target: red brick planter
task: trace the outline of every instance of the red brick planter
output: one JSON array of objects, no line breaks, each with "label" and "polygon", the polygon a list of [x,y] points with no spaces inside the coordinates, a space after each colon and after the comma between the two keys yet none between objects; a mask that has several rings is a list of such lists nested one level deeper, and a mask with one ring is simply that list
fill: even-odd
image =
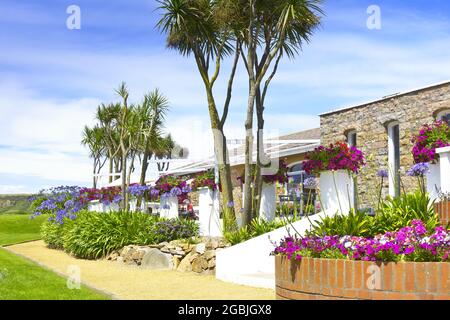
[{"label": "red brick planter", "polygon": [[450,201],[444,201],[435,204],[435,210],[439,217],[443,226],[445,227],[450,221]]},{"label": "red brick planter", "polygon": [[381,263],[327,259],[304,258],[300,261],[290,261],[286,257],[276,256],[276,293],[277,299],[284,300],[377,300],[450,300],[450,263],[416,263],[412,262],[398,263]]}]

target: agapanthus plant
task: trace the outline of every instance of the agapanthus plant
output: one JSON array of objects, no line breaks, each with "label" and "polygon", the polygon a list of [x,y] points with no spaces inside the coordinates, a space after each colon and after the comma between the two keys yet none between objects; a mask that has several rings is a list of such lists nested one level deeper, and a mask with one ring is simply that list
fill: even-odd
[{"label": "agapanthus plant", "polygon": [[405,261],[436,262],[450,262],[450,232],[442,227],[438,227],[431,232],[427,232],[425,225],[421,220],[413,220],[411,225],[403,228],[396,232],[390,232],[370,238],[346,236],[300,237],[289,237],[283,240],[275,249],[273,254],[278,255],[283,255],[290,259],[300,260],[304,257],[321,258],[331,258],[368,261],[392,262]]},{"label": "agapanthus plant", "polygon": [[412,151],[415,163],[431,163],[435,164],[438,159],[438,154],[436,153],[436,149],[445,147],[450,146],[450,127],[446,122],[442,121],[437,121],[430,125],[424,125],[420,130],[419,134],[412,138],[412,142],[414,145]]},{"label": "agapanthus plant", "polygon": [[80,195],[83,190],[83,188],[76,186],[61,186],[42,190],[28,200],[32,201],[32,206],[34,210],[32,217],[38,216],[44,214],[50,215],[49,219],[58,223],[63,223],[64,218],[75,219],[77,213],[87,207],[87,202],[82,199]]},{"label": "agapanthus plant", "polygon": [[139,184],[133,184],[128,187],[128,192],[131,196],[136,197],[142,197],[149,189],[150,191],[150,187],[146,185],[143,186]]},{"label": "agapanthus plant", "polygon": [[327,147],[321,146],[317,148],[312,152],[307,155],[307,160],[304,164],[304,170],[309,174],[318,174],[324,171],[330,171],[347,170],[354,173],[358,173],[361,168],[365,165],[365,161],[363,153],[355,147],[350,147],[346,142],[338,142],[335,144],[331,144]]},{"label": "agapanthus plant", "polygon": [[170,175],[166,175],[161,177],[156,181],[155,186],[150,189],[150,195],[152,199],[156,200],[162,197],[164,198],[171,197],[178,197],[180,201],[183,201],[192,190],[190,186],[188,186],[186,182],[182,177]]},{"label": "agapanthus plant", "polygon": [[429,163],[418,163],[414,165],[407,171],[407,176],[417,178],[420,190],[424,195],[427,191],[426,188],[425,179],[425,175],[430,171],[430,167]]}]

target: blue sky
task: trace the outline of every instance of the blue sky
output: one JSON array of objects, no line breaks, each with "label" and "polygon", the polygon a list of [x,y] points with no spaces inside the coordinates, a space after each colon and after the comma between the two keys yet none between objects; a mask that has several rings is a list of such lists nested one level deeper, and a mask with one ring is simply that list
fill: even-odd
[{"label": "blue sky", "polygon": [[[169,98],[171,105],[167,128],[179,143],[190,148],[192,157],[199,158],[212,153],[207,113],[203,88],[192,60],[184,58],[165,48],[165,38],[154,28],[160,12],[154,10],[158,4],[153,0],[120,1],[116,0],[78,0],[66,1],[0,0],[0,7],[0,122],[0,193],[33,192],[43,187],[61,184],[75,184],[88,185],[90,181],[91,163],[79,142],[82,126],[93,123],[93,112],[99,103],[117,100],[113,90],[122,81],[126,81],[131,91],[132,100],[138,102],[143,94],[157,87]],[[448,1],[392,1],[330,0],[323,3],[326,14],[323,25],[296,60],[283,62],[270,90],[266,108],[266,124],[269,133],[289,133],[319,126],[318,114],[341,107],[371,100],[394,93],[450,79],[450,5]],[[242,138],[247,88],[245,74],[241,64],[238,75],[226,134],[232,138]],[[67,6],[75,4],[81,8],[81,30],[70,30],[66,28]],[[368,17],[367,8],[371,5],[378,5],[381,10],[381,30],[369,30],[366,25]],[[225,77],[215,90],[219,101],[223,101]]]}]

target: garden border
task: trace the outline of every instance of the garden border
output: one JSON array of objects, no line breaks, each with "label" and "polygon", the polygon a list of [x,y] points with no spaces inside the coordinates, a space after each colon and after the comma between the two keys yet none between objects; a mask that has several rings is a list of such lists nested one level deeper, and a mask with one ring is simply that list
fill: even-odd
[{"label": "garden border", "polygon": [[439,202],[434,204],[434,206],[435,210],[438,215],[442,225],[445,227],[450,221],[450,201],[446,200],[446,201]]},{"label": "garden border", "polygon": [[[442,262],[414,262],[388,263],[331,259],[304,258],[300,261],[290,260],[285,256],[275,256],[276,298],[280,300],[450,300],[450,263]],[[373,284],[375,288],[369,289],[367,284]],[[376,274],[380,275],[377,282]]]}]

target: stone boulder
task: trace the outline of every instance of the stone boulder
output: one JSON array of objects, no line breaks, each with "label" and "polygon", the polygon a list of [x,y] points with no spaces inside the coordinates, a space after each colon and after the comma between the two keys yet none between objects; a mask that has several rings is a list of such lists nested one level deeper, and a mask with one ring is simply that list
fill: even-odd
[{"label": "stone boulder", "polygon": [[171,255],[163,253],[159,250],[155,248],[152,248],[147,251],[144,255],[141,262],[141,265],[143,268],[156,270],[167,269],[173,269],[173,260]]},{"label": "stone boulder", "polygon": [[192,262],[192,271],[197,273],[201,273],[205,270],[208,269],[208,262],[204,257],[200,256],[197,256]]}]

